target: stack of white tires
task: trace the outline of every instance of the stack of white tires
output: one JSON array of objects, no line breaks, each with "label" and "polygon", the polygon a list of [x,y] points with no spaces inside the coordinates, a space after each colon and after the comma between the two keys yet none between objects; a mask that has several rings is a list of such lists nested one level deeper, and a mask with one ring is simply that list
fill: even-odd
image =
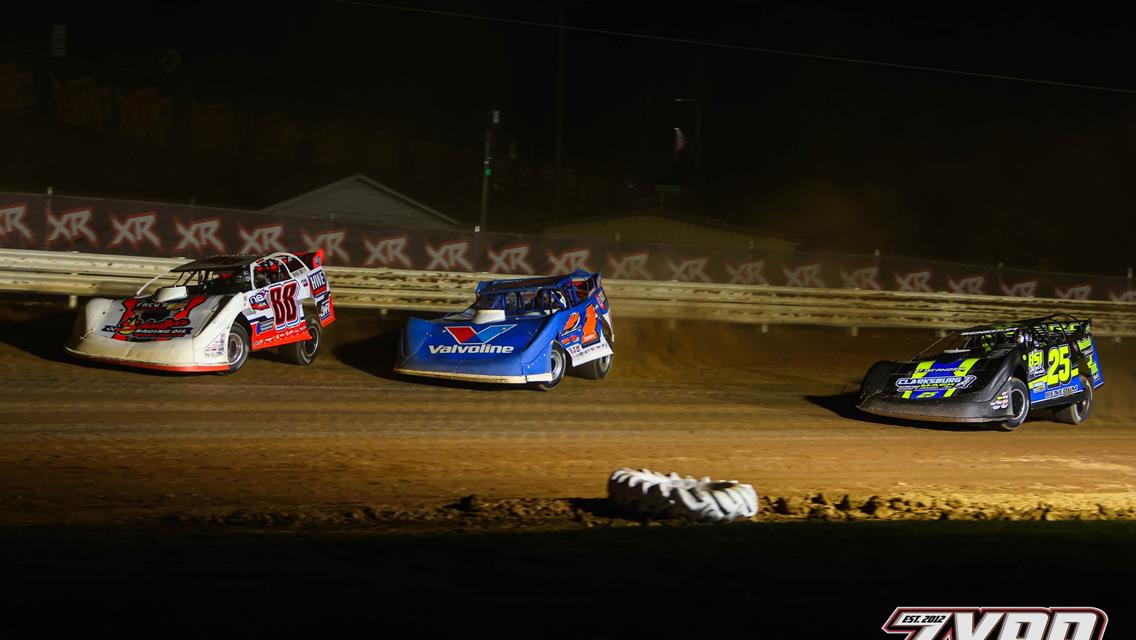
[{"label": "stack of white tires", "polygon": [[726,522],[754,517],[759,510],[758,496],[752,485],[739,483],[735,481],[713,481],[707,476],[699,480],[689,476],[681,477],[675,472],[666,475],[645,469],[637,470],[625,467],[614,471],[608,482],[608,495],[615,505],[636,516],[660,518],[680,518],[697,521],[715,521]]}]

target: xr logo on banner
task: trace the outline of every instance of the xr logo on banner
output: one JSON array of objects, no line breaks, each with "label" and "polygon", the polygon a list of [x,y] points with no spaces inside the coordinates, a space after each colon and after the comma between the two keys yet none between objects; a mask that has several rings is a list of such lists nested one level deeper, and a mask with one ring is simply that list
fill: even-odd
[{"label": "xr logo on banner", "polygon": [[93,246],[98,246],[97,236],[90,227],[90,223],[92,216],[92,208],[86,207],[67,211],[56,216],[48,209],[46,215],[46,219],[49,229],[46,243],[50,244],[61,238],[70,244],[85,238]]},{"label": "xr logo on banner", "polygon": [[569,273],[579,270],[590,271],[587,262],[590,258],[590,249],[586,248],[576,248],[563,251],[558,256],[551,251],[546,251],[550,273]]},{"label": "xr logo on banner", "polygon": [[325,260],[336,260],[343,265],[351,264],[351,259],[346,250],[346,229],[339,229],[320,232],[313,237],[308,234],[306,230],[301,230],[302,241],[307,251],[312,252],[323,249],[325,256]]},{"label": "xr logo on banner", "polygon": [[408,244],[409,235],[396,236],[380,238],[372,242],[367,236],[362,239],[368,255],[364,266],[371,266],[412,269],[412,264],[405,252]]},{"label": "xr logo on banner", "polygon": [[255,227],[251,230],[247,230],[242,226],[238,224],[238,235],[242,245],[239,253],[246,254],[262,254],[287,250],[283,244],[283,238],[285,230],[282,222],[277,224],[263,225]]},{"label": "xr logo on banner", "polygon": [[879,271],[878,267],[865,267],[851,271],[850,273],[841,269],[840,274],[843,284],[843,288],[850,289],[873,290],[881,290],[878,278]]},{"label": "xr logo on banner", "polygon": [[460,271],[475,271],[467,256],[471,242],[467,240],[456,240],[441,243],[436,249],[430,244],[426,244],[426,250],[430,261],[426,268],[427,270]]},{"label": "xr logo on banner", "polygon": [[668,267],[672,273],[671,279],[682,282],[711,282],[711,279],[705,272],[706,267],[709,259],[704,257],[702,258],[692,258],[686,259],[676,264],[668,259]]},{"label": "xr logo on banner", "polygon": [[974,276],[961,278],[957,281],[948,276],[948,286],[951,293],[960,294],[981,295],[985,294],[985,276]]},{"label": "xr logo on banner", "polygon": [[160,252],[162,248],[160,237],[154,232],[158,221],[158,212],[151,211],[143,213],[126,216],[120,220],[113,212],[108,215],[113,229],[114,237],[107,246],[111,248],[119,246],[125,243],[130,245],[136,252],[145,241]]},{"label": "xr logo on banner", "polygon": [[929,271],[917,271],[904,274],[897,274],[894,276],[897,284],[897,290],[904,292],[934,292],[934,290],[930,285],[933,274]]},{"label": "xr logo on banner", "polygon": [[1072,300],[1089,300],[1092,292],[1092,285],[1088,284],[1073,286],[1064,289],[1055,287],[1056,296],[1061,299]]},{"label": "xr logo on banner", "polygon": [[764,259],[740,264],[736,266],[727,263],[725,267],[731,284],[755,284],[768,285],[769,283],[762,273],[765,266]]},{"label": "xr logo on banner", "polygon": [[521,243],[503,247],[497,253],[491,248],[487,248],[487,255],[490,262],[489,272],[493,273],[533,275],[534,271],[527,261],[530,251],[530,245],[526,243]]},{"label": "xr logo on banner", "polygon": [[173,251],[176,253],[190,249],[197,253],[213,252],[218,253],[226,253],[225,245],[218,236],[221,226],[221,217],[191,221],[189,225],[184,225],[176,218],[174,219],[176,232],[180,239]]},{"label": "xr logo on banner", "polygon": [[827,286],[820,277],[820,273],[822,268],[822,264],[805,264],[792,269],[785,267],[781,267],[786,277],[786,286],[803,287],[824,288]]},{"label": "xr logo on banner", "polygon": [[20,204],[12,205],[0,207],[0,240],[9,241],[9,235],[18,236],[22,236],[28,243],[33,242],[33,237],[31,231],[23,222],[27,212],[27,207],[25,203]]},{"label": "xr logo on banner", "polygon": [[1035,297],[1039,285],[1038,281],[1023,281],[1008,286],[1004,283],[1000,284],[1004,295],[1015,297],[1027,297],[1025,298]]},{"label": "xr logo on banner", "polygon": [[649,252],[637,252],[624,255],[618,258],[608,253],[608,262],[612,269],[612,278],[623,279],[651,280],[652,276],[646,267],[649,259]]}]

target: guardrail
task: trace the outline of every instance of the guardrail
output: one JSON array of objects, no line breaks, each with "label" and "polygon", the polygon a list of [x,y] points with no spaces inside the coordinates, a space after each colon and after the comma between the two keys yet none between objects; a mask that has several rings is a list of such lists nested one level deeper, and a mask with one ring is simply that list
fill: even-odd
[{"label": "guardrail", "polygon": [[[929,293],[625,280],[604,280],[617,316],[713,320],[765,325],[782,324],[836,326],[854,328],[879,327],[949,329],[1008,319],[1046,315],[1059,311],[1093,319],[1096,334],[1106,337],[1136,337],[1136,302],[1084,301]],[[0,249],[0,291],[86,296],[129,296],[148,280],[187,260],[175,258],[147,258],[115,255]],[[495,276],[484,273],[435,272],[338,267],[326,268],[337,307],[439,311],[460,309],[471,300],[475,282]]]}]

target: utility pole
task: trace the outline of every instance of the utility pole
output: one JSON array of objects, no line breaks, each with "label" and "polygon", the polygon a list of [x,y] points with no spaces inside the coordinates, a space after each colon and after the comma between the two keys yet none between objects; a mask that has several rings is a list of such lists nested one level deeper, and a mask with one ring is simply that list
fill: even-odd
[{"label": "utility pole", "polygon": [[487,230],[488,204],[492,172],[493,154],[492,142],[495,130],[500,121],[500,110],[492,110],[490,121],[486,129],[482,173],[482,188],[479,231],[484,234]]},{"label": "utility pole", "polygon": [[704,81],[703,46],[698,44],[697,53],[697,98],[695,104],[695,174],[695,194],[698,213],[702,212],[702,163],[703,141],[702,129],[704,94]]},{"label": "utility pole", "polygon": [[702,122],[703,106],[701,75],[700,73],[699,78],[697,98],[674,98],[673,103],[694,103],[695,115],[694,146],[694,182],[695,204],[701,212],[701,195],[702,173],[701,165],[702,151]]},{"label": "utility pole", "polygon": [[565,45],[566,32],[565,28],[566,18],[566,0],[560,0],[560,26],[558,30],[558,46],[556,106],[556,129],[555,134],[553,196],[553,212],[555,220],[559,220],[561,204],[561,176],[563,168],[562,158],[563,154],[564,87]]}]

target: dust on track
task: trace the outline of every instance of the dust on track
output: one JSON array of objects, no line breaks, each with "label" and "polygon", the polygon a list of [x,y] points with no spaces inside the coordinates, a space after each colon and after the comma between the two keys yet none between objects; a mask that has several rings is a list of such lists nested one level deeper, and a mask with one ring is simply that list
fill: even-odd
[{"label": "dust on track", "polygon": [[[533,517],[501,522],[585,522],[569,500],[603,497],[607,477],[616,467],[629,466],[750,482],[766,497],[766,517],[848,517],[833,505],[846,493],[857,506],[878,495],[892,516],[921,513],[952,500],[970,515],[1003,505],[1016,514],[1094,514],[1124,518],[1136,501],[1136,441],[1133,437],[1134,343],[1099,342],[1104,378],[1092,419],[1079,428],[1035,418],[1014,433],[869,418],[854,411],[851,398],[862,374],[875,360],[909,356],[933,338],[926,331],[862,330],[857,338],[835,329],[773,327],[767,334],[751,326],[622,320],[616,315],[616,369],[604,382],[569,378],[552,393],[416,381],[391,375],[400,316],[347,310],[327,333],[327,349],[312,367],[295,367],[269,355],[254,357],[236,376],[182,376],[91,365],[66,359],[60,351],[74,313],[56,308],[12,303],[0,309],[0,381],[6,393],[0,418],[0,522],[15,526],[57,523],[92,525],[148,519],[198,523],[238,521],[269,524],[282,513],[313,522],[342,520],[391,524],[375,514],[440,514],[440,525],[450,518],[445,506],[471,493],[491,504],[528,504]],[[830,509],[811,508],[816,493],[827,495]],[[774,508],[778,497],[793,510]]]}]

